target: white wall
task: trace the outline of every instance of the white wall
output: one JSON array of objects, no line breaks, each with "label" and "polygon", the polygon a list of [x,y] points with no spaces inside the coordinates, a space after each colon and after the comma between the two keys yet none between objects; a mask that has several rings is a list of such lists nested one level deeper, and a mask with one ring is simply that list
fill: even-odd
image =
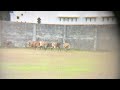
[{"label": "white wall", "polygon": [[[100,19],[100,16],[109,16],[113,15],[112,12],[108,11],[13,11],[15,12],[11,13],[11,21],[15,21],[22,22],[20,21],[24,22],[33,23],[37,23],[37,18],[40,17],[41,19],[41,23],[46,24],[105,24],[116,23],[114,22],[103,22],[101,17]],[[58,17],[59,16],[78,16],[80,17],[77,22],[63,22],[65,21],[61,22]],[[98,17],[96,20],[96,22],[86,22],[84,17],[85,17],[87,16],[94,16]],[[18,21],[16,17],[16,16],[20,16],[20,18]],[[23,14],[23,16],[20,15]]]}]

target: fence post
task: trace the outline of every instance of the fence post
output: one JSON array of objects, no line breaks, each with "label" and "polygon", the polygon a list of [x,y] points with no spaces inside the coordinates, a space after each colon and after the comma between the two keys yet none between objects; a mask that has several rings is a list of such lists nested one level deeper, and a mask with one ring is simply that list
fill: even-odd
[{"label": "fence post", "polygon": [[0,21],[1,22],[0,26],[1,25],[0,31],[1,35],[0,34],[1,38],[0,36],[1,40],[0,39],[1,42],[1,47],[4,47],[4,36],[3,33],[4,35],[3,30],[4,25],[3,27],[4,22],[2,21]]},{"label": "fence post", "polygon": [[36,24],[33,24],[33,41],[36,41]]},{"label": "fence post", "polygon": [[24,23],[25,25],[25,46],[26,48],[27,37],[27,33],[26,26],[26,22]]},{"label": "fence post", "polygon": [[2,22],[0,20],[0,47],[2,47]]},{"label": "fence post", "polygon": [[63,38],[63,43],[65,43],[66,35],[66,25],[64,25],[64,29]]},{"label": "fence post", "polygon": [[94,42],[94,51],[96,51],[97,47],[97,27],[95,30]]}]

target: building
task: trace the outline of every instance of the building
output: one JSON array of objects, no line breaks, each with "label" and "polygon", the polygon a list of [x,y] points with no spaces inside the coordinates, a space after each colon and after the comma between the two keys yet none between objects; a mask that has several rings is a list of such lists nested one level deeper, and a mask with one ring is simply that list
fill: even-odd
[{"label": "building", "polygon": [[22,22],[33,23],[37,23],[38,18],[42,19],[41,20],[41,23],[44,24],[70,24],[70,25],[74,24],[72,25],[76,24],[74,25],[79,24],[115,24],[116,22],[116,20],[112,12],[108,11],[12,11],[14,12],[10,13],[10,17],[12,22]]}]

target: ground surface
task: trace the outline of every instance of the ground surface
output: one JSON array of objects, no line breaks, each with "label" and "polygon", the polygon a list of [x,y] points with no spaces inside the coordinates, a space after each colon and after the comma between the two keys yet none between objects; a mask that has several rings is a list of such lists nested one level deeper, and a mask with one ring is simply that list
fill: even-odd
[{"label": "ground surface", "polygon": [[4,48],[5,49],[0,49],[0,67],[1,67],[0,71],[1,71],[0,78],[46,78],[59,79],[68,78],[73,79],[78,78],[82,79],[80,78],[116,78],[118,74],[117,67],[117,59],[118,61],[116,54],[111,52],[96,52],[84,51],[80,51],[70,50],[66,52],[67,51],[61,51],[53,50],[55,51],[47,50],[35,50],[31,49],[13,48],[12,49]]}]

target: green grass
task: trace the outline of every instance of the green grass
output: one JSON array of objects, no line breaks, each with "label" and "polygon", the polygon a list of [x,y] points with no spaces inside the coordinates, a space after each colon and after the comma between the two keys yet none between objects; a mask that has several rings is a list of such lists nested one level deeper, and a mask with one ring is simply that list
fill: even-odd
[{"label": "green grass", "polygon": [[26,71],[54,71],[55,73],[55,71],[70,72],[91,72],[95,71],[95,68],[91,67],[90,66],[86,64],[86,66],[61,66],[55,65],[57,66],[43,65],[26,65],[28,64],[24,65],[20,65],[8,64],[10,65],[6,64],[5,67],[9,67],[7,69],[11,70]]},{"label": "green grass", "polygon": [[[37,50],[26,48],[28,49],[20,48],[13,48],[9,49],[7,48],[3,48],[5,49],[0,49],[0,54],[2,59],[0,63],[0,66],[2,66],[3,75],[7,77],[4,78],[78,78],[91,77],[97,73],[97,75],[102,72],[105,71],[106,71],[109,73],[108,71],[114,67],[112,66],[114,57],[113,53],[109,52],[93,52],[87,51],[71,50],[67,51],[67,52],[63,50],[62,51],[52,50],[54,51],[48,50]],[[109,58],[109,62],[108,60]]]}]

